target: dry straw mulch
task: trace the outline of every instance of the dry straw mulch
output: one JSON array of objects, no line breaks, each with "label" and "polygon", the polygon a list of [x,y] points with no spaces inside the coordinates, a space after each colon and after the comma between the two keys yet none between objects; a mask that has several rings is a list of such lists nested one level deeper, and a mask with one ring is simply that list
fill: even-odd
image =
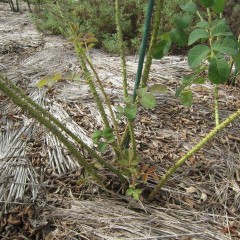
[{"label": "dry straw mulch", "polygon": [[[86,188],[79,180],[85,173],[76,163],[58,140],[42,127],[10,102],[4,95],[0,92],[0,201],[1,205],[0,232],[1,239],[84,239],[222,239],[240,239],[239,215],[240,209],[240,123],[239,119],[223,131],[175,173],[153,203],[138,203],[121,195],[113,197],[102,191],[100,187],[90,181]],[[66,75],[71,72],[75,72],[81,77],[81,70],[71,46],[59,36],[44,36],[37,31],[31,23],[29,15],[25,12],[19,13],[10,13],[7,4],[0,3],[0,72],[27,91],[30,97],[47,109],[90,146],[94,145],[89,137],[93,130],[100,127],[102,123],[86,84],[82,81],[74,82],[63,80],[50,87],[39,90],[34,85],[44,76],[58,72]],[[177,56],[169,56],[160,61],[153,61],[149,84],[160,83],[167,85],[168,93],[157,96],[158,104],[154,110],[148,111],[141,109],[136,124],[136,133],[139,153],[143,161],[157,167],[158,174],[162,175],[166,170],[170,166],[214,127],[212,85],[194,86],[194,106],[188,109],[180,105],[174,94],[176,88],[182,75],[189,73],[186,58]],[[94,63],[114,106],[122,102],[120,63],[119,57],[106,54],[98,50],[94,50],[91,54]],[[240,107],[239,87],[220,86],[220,117],[223,119]],[[130,92],[133,86],[137,65],[137,57],[129,56],[127,60],[129,87]],[[114,177],[103,171],[103,175],[112,187],[118,184]],[[156,184],[152,181],[145,186],[146,193]],[[90,157],[83,152],[86,158]]]}]

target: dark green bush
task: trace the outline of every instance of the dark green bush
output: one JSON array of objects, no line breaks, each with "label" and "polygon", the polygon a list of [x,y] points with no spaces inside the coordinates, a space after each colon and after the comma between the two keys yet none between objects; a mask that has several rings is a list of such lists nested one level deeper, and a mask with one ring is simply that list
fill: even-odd
[{"label": "dark green bush", "polygon": [[[115,36],[116,32],[114,9],[114,0],[81,0],[77,1],[67,0],[60,0],[58,1],[49,1],[43,5],[41,11],[35,12],[34,20],[39,30],[40,30],[46,33],[56,34],[60,34],[60,28],[64,26],[64,21],[61,20],[59,9],[60,9],[62,13],[70,22],[79,25],[79,31],[84,34],[90,32],[94,34],[98,40],[97,46],[100,46],[109,52],[115,53],[117,40]],[[147,0],[127,0],[121,2],[122,14],[122,25],[124,41],[129,52],[135,52],[139,47],[140,39],[142,30],[142,26]]]},{"label": "dark green bush", "polygon": [[[79,31],[83,34],[90,32],[94,34],[98,40],[96,47],[102,47],[106,52],[117,53],[116,45],[117,45],[116,31],[114,9],[114,0],[30,0],[30,2],[35,4],[35,11],[34,20],[39,30],[51,34],[61,34],[60,28],[64,28],[65,23],[61,18],[61,13],[72,23],[79,27]],[[125,46],[129,53],[135,53],[139,48],[141,40],[143,22],[148,0],[121,0],[122,18],[122,27]],[[188,0],[174,0],[172,1],[165,1],[164,6],[161,27],[162,32],[170,31],[174,26],[174,18],[179,15],[181,11],[179,5],[188,2]],[[238,21],[234,20],[239,18],[240,13],[239,4],[234,4],[235,0],[230,0],[226,2],[227,6],[224,14],[227,18],[234,33],[240,32]],[[177,47],[173,48],[173,53],[179,53],[179,49]],[[58,10],[60,9],[62,13]]]}]

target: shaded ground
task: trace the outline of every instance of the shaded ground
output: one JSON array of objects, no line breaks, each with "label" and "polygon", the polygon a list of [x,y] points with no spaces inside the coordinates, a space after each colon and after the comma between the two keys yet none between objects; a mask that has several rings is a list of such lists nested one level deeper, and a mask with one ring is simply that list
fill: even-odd
[{"label": "shaded ground", "polygon": [[[239,217],[240,209],[240,123],[239,119],[233,123],[216,137],[211,143],[193,157],[174,175],[163,189],[154,203],[141,205],[121,196],[118,198],[109,196],[93,183],[86,188],[78,181],[82,174],[82,170],[55,137],[50,134],[10,102],[4,95],[0,92],[0,123],[1,127],[0,140],[0,199],[2,210],[0,229],[1,239],[62,239],[240,239]],[[0,72],[26,90],[33,99],[46,108],[89,145],[93,145],[89,137],[93,130],[101,125],[101,119],[96,112],[96,107],[89,93],[88,87],[82,82],[69,82],[64,79],[49,88],[39,90],[34,86],[43,76],[56,72],[68,73],[76,72],[81,76],[81,71],[71,45],[58,36],[43,36],[35,30],[27,13],[10,13],[7,4],[0,3]],[[212,85],[207,85],[194,87],[194,105],[191,109],[181,106],[174,96],[175,90],[182,75],[189,72],[185,58],[171,56],[159,61],[154,61],[150,77],[152,83],[162,83],[168,86],[168,93],[157,96],[158,102],[157,107],[152,111],[142,110],[136,122],[136,130],[138,147],[142,160],[156,166],[160,175],[210,130],[214,127]],[[99,74],[112,100],[112,105],[117,106],[122,100],[121,89],[120,58],[93,49],[91,56]],[[220,86],[220,118],[223,119],[240,107],[239,87]],[[137,66],[137,62],[134,56],[129,56],[127,60],[129,84],[132,88]],[[148,184],[147,189],[153,187],[154,182]],[[114,179],[108,183],[114,188]]]}]

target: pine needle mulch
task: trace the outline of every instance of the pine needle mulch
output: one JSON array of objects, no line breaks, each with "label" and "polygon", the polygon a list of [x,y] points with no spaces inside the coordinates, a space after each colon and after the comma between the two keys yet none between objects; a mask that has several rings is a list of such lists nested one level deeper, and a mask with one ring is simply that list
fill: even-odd
[{"label": "pine needle mulch", "polygon": [[[174,174],[168,183],[161,191],[153,203],[136,202],[118,192],[114,196],[103,191],[99,186],[92,182],[58,140],[20,109],[13,104],[0,92],[0,201],[1,205],[0,226],[0,239],[166,239],[240,239],[240,124],[239,118],[218,135]],[[25,11],[19,14],[9,12],[8,4],[0,3],[0,72],[26,91],[30,97],[47,109],[90,146],[94,146],[89,135],[102,124],[89,90],[81,76],[81,70],[71,46],[61,37],[53,36],[44,36],[37,32]],[[186,58],[177,56],[169,56],[160,61],[153,61],[150,84],[157,83],[165,84],[168,88],[168,93],[157,96],[158,104],[154,110],[148,111],[141,109],[136,124],[136,131],[138,150],[143,162],[155,167],[160,176],[180,157],[185,153],[214,127],[212,86],[207,84],[200,86],[194,86],[194,105],[190,108],[183,107],[173,95],[182,75],[189,73]],[[91,56],[114,107],[122,102],[120,64],[119,57],[106,54],[98,50],[93,50]],[[223,119],[240,107],[239,86],[224,86],[220,86],[220,118]],[[43,76],[59,72],[65,76],[75,72],[80,81],[69,82],[63,79],[52,86],[39,90],[34,86]],[[130,55],[127,59],[129,86],[131,92],[134,81],[137,65],[136,57]],[[99,169],[109,188],[115,191],[119,186],[118,180],[103,169]],[[145,196],[156,183],[151,179],[143,188]],[[79,149],[87,160],[92,161],[85,152]]]}]

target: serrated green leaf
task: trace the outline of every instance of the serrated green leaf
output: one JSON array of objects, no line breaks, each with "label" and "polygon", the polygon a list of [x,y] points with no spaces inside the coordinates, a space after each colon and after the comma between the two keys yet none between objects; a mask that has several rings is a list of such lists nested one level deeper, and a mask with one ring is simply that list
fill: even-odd
[{"label": "serrated green leaf", "polygon": [[213,6],[215,1],[216,0],[200,0],[201,4],[205,7],[208,8]]},{"label": "serrated green leaf", "polygon": [[127,119],[132,120],[136,117],[137,113],[137,105],[135,104],[131,104],[133,105],[127,105],[124,110],[124,113],[127,118]]},{"label": "serrated green leaf", "polygon": [[204,84],[206,80],[204,77],[196,77],[198,78],[193,79],[192,83],[195,84]]},{"label": "serrated green leaf", "polygon": [[103,169],[103,166],[98,162],[94,162],[94,168],[99,169]]},{"label": "serrated green leaf", "polygon": [[177,28],[182,29],[187,29],[185,28],[189,27],[189,26],[191,22],[191,20],[189,16],[190,15],[179,15],[174,18],[174,23]]},{"label": "serrated green leaf", "polygon": [[195,75],[188,75],[184,76],[181,80],[181,86],[185,88],[187,86],[191,85],[193,80],[195,77]]},{"label": "serrated green leaf", "polygon": [[186,4],[181,4],[179,5],[182,10],[187,13],[191,14],[195,14],[197,10],[197,5],[193,2],[189,2]]},{"label": "serrated green leaf", "polygon": [[145,88],[141,88],[137,89],[137,93],[138,97],[142,97],[147,93],[148,89],[148,87],[143,87]]},{"label": "serrated green leaf", "polygon": [[210,48],[208,46],[199,44],[201,45],[194,46],[189,52],[188,55],[188,62],[189,66],[193,69],[195,69],[201,64],[203,60],[205,60],[208,55],[210,52]]},{"label": "serrated green leaf", "polygon": [[124,99],[124,103],[129,104],[131,105],[133,102],[133,97],[129,95],[128,97]]},{"label": "serrated green leaf", "polygon": [[178,46],[182,46],[187,45],[188,40],[188,36],[186,32],[183,30],[179,28],[174,28],[176,29],[171,30],[170,35],[172,42],[176,43]]},{"label": "serrated green leaf", "polygon": [[113,133],[113,129],[111,128],[105,128],[102,132],[102,136],[106,139],[108,143],[111,143],[115,141],[115,139]]},{"label": "serrated green leaf", "polygon": [[130,165],[129,160],[125,159],[120,159],[119,161],[118,159],[118,163],[122,166],[125,167],[129,167]]},{"label": "serrated green leaf", "polygon": [[213,6],[212,7],[213,11],[216,13],[223,13],[225,6],[225,0],[215,0],[215,2]]},{"label": "serrated green leaf", "polygon": [[202,28],[207,29],[209,27],[209,23],[206,21],[201,21],[196,24],[196,28]]},{"label": "serrated green leaf", "polygon": [[116,108],[116,112],[115,112],[117,119],[119,119],[123,117],[124,113],[124,108],[120,106],[117,106]]},{"label": "serrated green leaf", "polygon": [[164,32],[166,33],[162,33],[160,37],[161,40],[171,41],[170,35],[169,32]]},{"label": "serrated green leaf", "polygon": [[196,29],[194,30],[190,33],[188,41],[188,45],[190,45],[197,41],[201,39],[205,39],[209,38],[209,34],[208,31],[207,31],[204,29]]},{"label": "serrated green leaf", "polygon": [[188,107],[192,106],[192,92],[190,91],[184,91],[186,92],[182,92],[180,96],[180,100],[183,105]]},{"label": "serrated green leaf", "polygon": [[232,36],[233,34],[230,29],[225,19],[222,19],[218,20],[213,24],[211,32],[212,32],[212,36]]},{"label": "serrated green leaf", "polygon": [[131,160],[130,163],[131,166],[135,166],[139,164],[140,162],[140,158],[137,156]]},{"label": "serrated green leaf", "polygon": [[152,93],[164,93],[168,91],[167,88],[167,86],[160,84],[156,84],[152,85],[149,89],[149,92]]},{"label": "serrated green leaf", "polygon": [[180,87],[176,89],[175,95],[176,97],[180,97],[180,96],[182,93],[185,87],[181,86]]},{"label": "serrated green leaf", "polygon": [[116,109],[118,113],[123,113],[124,112],[124,108],[121,106],[117,106]]},{"label": "serrated green leaf", "polygon": [[127,188],[126,195],[128,196],[132,196],[132,195],[134,191],[134,189],[133,188],[129,188],[128,190]]},{"label": "serrated green leaf", "polygon": [[139,200],[140,198],[140,194],[138,192],[134,191],[132,195],[135,200]]},{"label": "serrated green leaf", "polygon": [[164,57],[168,53],[170,49],[172,44],[171,40],[163,40],[161,39],[155,46],[153,52],[153,58],[158,59],[160,59]]},{"label": "serrated green leaf", "polygon": [[96,144],[102,136],[102,131],[98,130],[94,130],[93,134],[91,136],[93,140],[93,143]]},{"label": "serrated green leaf", "polygon": [[112,139],[114,136],[113,137],[113,132],[112,128],[105,128],[102,132],[102,136],[108,140]]},{"label": "serrated green leaf", "polygon": [[238,54],[238,50],[237,41],[234,40],[230,38],[225,38],[222,40],[217,40],[217,41],[213,43],[213,50],[230,55],[231,56],[237,55]]},{"label": "serrated green leaf", "polygon": [[232,57],[234,61],[236,70],[239,71],[240,71],[240,50],[237,55],[232,56]]},{"label": "serrated green leaf", "polygon": [[74,74],[72,78],[73,81],[80,81],[82,76],[82,74],[80,73],[76,73],[78,74]]},{"label": "serrated green leaf", "polygon": [[156,98],[152,95],[154,94],[148,93],[146,94],[141,98],[139,100],[140,103],[143,107],[148,108],[154,108],[156,105]]},{"label": "serrated green leaf", "polygon": [[42,87],[47,85],[51,85],[57,81],[61,80],[62,79],[62,75],[61,73],[57,73],[54,75],[45,77],[39,81],[36,85],[38,88],[42,88]]},{"label": "serrated green leaf", "polygon": [[214,58],[210,61],[210,62],[208,74],[209,79],[212,83],[217,84],[221,84],[225,83],[229,79],[230,73],[230,68],[227,61],[223,58],[218,59]]},{"label": "serrated green leaf", "polygon": [[103,142],[99,142],[98,145],[98,150],[103,153],[106,151],[108,146],[107,143]]}]

